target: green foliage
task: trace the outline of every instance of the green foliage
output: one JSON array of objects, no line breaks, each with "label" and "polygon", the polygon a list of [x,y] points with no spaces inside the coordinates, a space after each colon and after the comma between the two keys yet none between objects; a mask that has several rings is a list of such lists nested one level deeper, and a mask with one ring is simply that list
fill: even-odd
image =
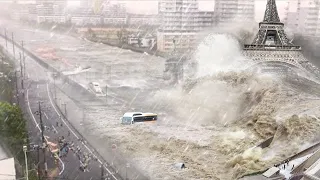
[{"label": "green foliage", "polygon": [[0,102],[1,100],[6,101],[11,101],[11,100],[13,96],[14,84],[15,80],[14,75],[14,70],[12,62],[8,61],[3,58],[0,61]]},{"label": "green foliage", "polygon": [[26,129],[26,122],[23,117],[21,110],[18,106],[12,105],[6,102],[0,102],[0,137],[2,137],[4,142],[8,147],[12,153],[18,160],[19,162],[23,162],[24,156],[24,154],[22,150],[22,146],[27,143],[27,137],[28,135]]},{"label": "green foliage", "polygon": [[89,37],[94,38],[96,38],[96,33],[95,35],[94,31],[90,28],[89,27],[87,32]]},{"label": "green foliage", "polygon": [[28,174],[29,180],[38,180],[37,172],[34,168],[34,170],[29,171],[29,176]]},{"label": "green foliage", "polygon": [[124,37],[125,39],[128,34],[128,31],[126,29],[122,28],[118,31],[117,30],[117,35],[119,42],[123,42],[124,41]]}]

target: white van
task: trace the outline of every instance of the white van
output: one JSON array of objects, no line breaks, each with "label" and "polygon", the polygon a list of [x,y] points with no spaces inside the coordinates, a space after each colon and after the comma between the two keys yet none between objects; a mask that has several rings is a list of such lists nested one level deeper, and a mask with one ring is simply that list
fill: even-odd
[{"label": "white van", "polygon": [[96,96],[106,96],[106,95],[102,90],[99,83],[97,82],[92,82],[90,83],[89,84],[89,89],[94,93],[95,93]]},{"label": "white van", "polygon": [[124,114],[123,117],[120,118],[121,123],[124,124],[132,124],[136,122],[153,122],[157,120],[157,114],[151,113],[134,112],[128,112]]}]

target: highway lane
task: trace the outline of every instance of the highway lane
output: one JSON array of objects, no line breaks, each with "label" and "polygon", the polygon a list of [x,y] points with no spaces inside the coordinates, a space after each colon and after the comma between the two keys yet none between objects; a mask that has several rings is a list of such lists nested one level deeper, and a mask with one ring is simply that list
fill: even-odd
[{"label": "highway lane", "polygon": [[[69,129],[65,126],[58,113],[56,113],[51,103],[51,98],[49,97],[49,93],[47,88],[49,84],[45,83],[41,84],[37,83],[30,87],[29,94],[29,99],[31,106],[33,112],[37,111],[38,107],[37,102],[41,101],[43,105],[43,117],[44,125],[46,128],[46,134],[49,138],[48,137],[48,141],[58,144],[58,138],[64,136],[66,141],[74,144],[75,150],[78,146],[84,153],[86,150],[82,143],[72,134],[69,135]],[[89,163],[89,167],[84,173],[78,170],[81,164],[83,164],[79,160],[75,152],[70,150],[66,158],[62,158],[63,163],[64,161],[65,168],[64,172],[61,177],[69,179],[101,179],[100,174],[100,163],[93,160]],[[36,118],[39,119],[39,116]]]},{"label": "highway lane", "polygon": [[[120,125],[119,118],[125,111],[152,111],[151,107],[146,107],[143,103],[150,94],[162,87],[162,71],[164,68],[164,59],[133,52],[96,43],[93,43],[71,37],[48,32],[38,31],[29,27],[25,31],[25,27],[7,25],[9,35],[14,30],[14,39],[19,40],[24,40],[25,46],[35,52],[39,48],[43,48],[47,46],[55,48],[56,54],[62,59],[58,60],[52,60],[44,58],[46,62],[52,65],[59,70],[72,70],[77,63],[83,67],[89,65],[92,67],[91,72],[73,75],[69,76],[81,85],[85,86],[91,81],[97,81],[103,86],[108,85],[108,98],[97,98],[92,93],[84,92],[79,89],[75,89],[66,83],[56,79],[57,87],[62,90],[64,94],[68,94],[66,98],[72,99],[76,104],[75,107],[86,109],[85,114],[85,123],[79,124],[78,112],[74,111],[69,104],[67,105],[68,113],[73,115],[69,117],[70,123],[88,140],[104,159],[110,161],[111,144],[108,138],[102,137],[106,128],[112,124]],[[128,168],[125,167],[127,160],[118,153],[119,161],[116,171],[120,171],[124,177]],[[130,166],[131,171],[135,171],[133,166]],[[133,172],[132,179],[137,173]],[[108,67],[112,68],[108,72]]]},{"label": "highway lane", "polygon": [[[59,137],[64,136],[68,142],[74,142],[74,147],[77,147],[81,149],[82,154],[91,154],[85,147],[84,143],[78,141],[78,138],[74,132],[69,135],[70,127],[63,125],[55,128],[57,121],[59,125],[66,123],[60,118],[62,116],[56,111],[51,99],[48,86],[50,82],[48,78],[48,72],[43,68],[33,61],[28,57],[26,59],[26,70],[28,73],[28,79],[27,83],[31,83],[27,91],[27,102],[30,107],[30,113],[32,113],[34,120],[39,129],[39,116],[35,116],[34,114],[38,109],[38,101],[42,101],[43,111],[43,121],[46,128],[45,133],[44,133],[48,140],[57,143],[56,139]],[[101,163],[94,160],[91,160],[87,169],[86,172],[82,173],[78,170],[81,163],[75,153],[68,153],[67,157],[63,159],[65,168],[61,176],[71,179],[101,179]],[[20,52],[16,48],[16,53]],[[1,43],[4,44],[3,40]]]}]

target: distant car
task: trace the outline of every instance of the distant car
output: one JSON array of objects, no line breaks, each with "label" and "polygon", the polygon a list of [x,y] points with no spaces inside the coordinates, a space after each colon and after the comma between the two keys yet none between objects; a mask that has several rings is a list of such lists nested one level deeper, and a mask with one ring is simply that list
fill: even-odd
[{"label": "distant car", "polygon": [[90,90],[94,93],[95,93],[96,96],[106,96],[106,95],[102,90],[99,83],[97,82],[93,82],[89,83],[89,90]]},{"label": "distant car", "polygon": [[135,112],[128,112],[124,114],[123,117],[120,118],[121,123],[124,124],[133,124],[137,122],[155,122],[157,119],[157,114],[153,113],[149,113]]}]

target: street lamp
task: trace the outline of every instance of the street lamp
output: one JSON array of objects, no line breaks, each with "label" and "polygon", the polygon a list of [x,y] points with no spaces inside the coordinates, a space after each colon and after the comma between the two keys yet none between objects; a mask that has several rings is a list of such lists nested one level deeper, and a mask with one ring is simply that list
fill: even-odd
[{"label": "street lamp", "polygon": [[67,106],[66,108],[67,104],[66,103],[62,103],[62,106],[64,106],[64,113],[66,114],[64,114],[67,119]]},{"label": "street lamp", "polygon": [[125,178],[126,176],[125,180],[127,180],[127,169],[130,168],[130,164],[128,162],[126,165],[126,173]]},{"label": "street lamp", "polygon": [[54,96],[55,102],[57,100],[56,89],[56,85],[55,80],[57,76],[57,73],[53,73],[54,89]]},{"label": "street lamp", "polygon": [[4,29],[5,33],[6,46],[7,49],[7,33],[6,29]]},{"label": "street lamp", "polygon": [[25,161],[26,171],[26,180],[28,180],[28,169],[27,156],[27,146],[24,145],[23,148],[24,153],[25,157]]},{"label": "street lamp", "polygon": [[15,74],[16,88],[16,92],[17,102],[19,106],[19,97],[18,84],[18,78],[17,73],[21,71],[18,70],[15,70]]},{"label": "street lamp", "polygon": [[174,48],[173,52],[177,51],[176,50],[176,41],[174,37],[172,41],[173,41]]}]

